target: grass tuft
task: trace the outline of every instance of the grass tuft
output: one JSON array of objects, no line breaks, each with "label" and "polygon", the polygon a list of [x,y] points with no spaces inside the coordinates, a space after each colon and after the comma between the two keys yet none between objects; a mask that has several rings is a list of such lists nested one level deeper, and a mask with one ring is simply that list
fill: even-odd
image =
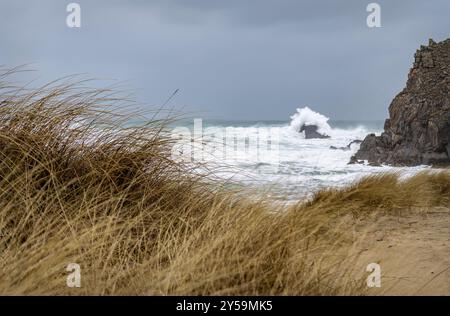
[{"label": "grass tuft", "polygon": [[[167,133],[168,120],[153,119],[140,127],[127,127],[126,123],[136,115],[123,115],[123,100],[107,89],[88,89],[83,82],[73,82],[73,78],[68,78],[34,89],[13,86],[6,81],[15,71],[4,70],[0,78],[0,294],[83,295],[308,295],[364,294],[363,282],[351,274],[355,257],[350,253],[356,238],[341,228],[352,218],[380,212],[396,214],[409,208],[450,207],[450,173],[421,173],[403,182],[394,174],[368,177],[345,189],[318,191],[312,200],[289,206],[281,205],[266,198],[246,197],[229,188],[225,182],[192,171],[192,166],[171,160],[171,151],[174,140]],[[66,265],[77,262],[81,267],[82,287],[74,289],[66,286]]]}]

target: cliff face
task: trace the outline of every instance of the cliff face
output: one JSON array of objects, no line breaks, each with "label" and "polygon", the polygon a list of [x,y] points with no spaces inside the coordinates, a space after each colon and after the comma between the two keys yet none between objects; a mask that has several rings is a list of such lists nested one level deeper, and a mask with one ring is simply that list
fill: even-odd
[{"label": "cliff face", "polygon": [[360,149],[351,159],[351,164],[360,160],[367,160],[373,164],[409,165],[428,164],[450,164],[450,39],[437,43],[430,39],[428,46],[423,46],[416,52],[414,66],[409,72],[407,84],[403,91],[396,96],[389,107],[390,118],[386,120],[383,133],[379,137],[372,134],[368,135],[361,144]]}]

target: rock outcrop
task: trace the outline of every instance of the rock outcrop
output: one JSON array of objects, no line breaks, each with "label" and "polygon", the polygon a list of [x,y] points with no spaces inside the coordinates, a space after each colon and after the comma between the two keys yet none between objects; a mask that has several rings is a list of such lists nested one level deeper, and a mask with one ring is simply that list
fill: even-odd
[{"label": "rock outcrop", "polygon": [[299,132],[304,132],[306,140],[307,139],[319,138],[321,139],[326,138],[330,138],[330,136],[323,134],[319,133],[318,130],[318,126],[314,125],[302,125]]},{"label": "rock outcrop", "polygon": [[389,117],[384,124],[384,131],[379,137],[372,134],[368,135],[361,144],[359,150],[352,158],[350,163],[355,163],[362,160],[367,160],[372,164],[384,164],[410,166],[422,164],[435,165],[450,165],[450,39],[437,43],[430,39],[428,46],[422,46],[416,53],[413,67],[409,73],[406,87],[394,99],[389,107]]},{"label": "rock outcrop", "polygon": [[343,147],[330,146],[330,149],[335,150],[345,150],[343,151],[351,150],[351,146],[354,144],[359,144],[363,142],[360,140],[354,140],[350,142],[347,146]]}]

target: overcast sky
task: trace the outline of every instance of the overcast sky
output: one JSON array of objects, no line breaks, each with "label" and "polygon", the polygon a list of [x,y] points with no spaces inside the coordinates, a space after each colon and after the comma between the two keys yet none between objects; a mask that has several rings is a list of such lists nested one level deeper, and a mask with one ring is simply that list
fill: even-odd
[{"label": "overcast sky", "polygon": [[171,106],[191,112],[196,112],[198,117],[246,120],[287,120],[297,107],[308,106],[334,119],[377,120],[386,118],[390,101],[404,86],[415,50],[431,37],[438,41],[450,37],[450,0],[395,0],[377,1],[381,6],[381,28],[368,28],[366,6],[372,1],[332,0],[163,0],[159,1],[79,0],[81,7],[81,28],[67,28],[66,23],[66,5],[72,1],[52,0],[1,0],[0,5],[0,64],[11,66],[28,63],[46,80],[76,73],[87,73],[94,77],[109,78],[127,82],[127,86],[136,90],[136,100],[149,106],[159,106],[176,88],[181,90],[171,102]]}]

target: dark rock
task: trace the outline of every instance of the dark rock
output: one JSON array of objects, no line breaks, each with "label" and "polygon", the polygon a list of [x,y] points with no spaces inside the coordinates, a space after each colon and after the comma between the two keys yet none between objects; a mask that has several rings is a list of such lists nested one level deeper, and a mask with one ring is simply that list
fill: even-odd
[{"label": "dark rock", "polygon": [[364,162],[363,160],[359,160],[354,156],[352,156],[349,163],[347,164],[363,164]]},{"label": "dark rock", "polygon": [[307,139],[319,138],[321,139],[326,138],[330,138],[330,136],[322,134],[321,134],[317,131],[318,129],[319,128],[315,125],[302,125],[299,132],[303,132],[304,131],[306,140]]},{"label": "dark rock", "polygon": [[362,140],[359,140],[358,139],[351,141],[347,146],[350,150],[351,145],[354,144],[361,144],[362,142]]},{"label": "dark rock", "polygon": [[359,144],[363,141],[359,140],[354,140],[350,142],[347,146],[343,147],[330,146],[330,149],[335,150],[349,150],[351,149],[351,145],[354,144]]},{"label": "dark rock", "polygon": [[361,160],[367,160],[373,164],[407,165],[407,166],[423,164],[435,165],[450,165],[450,43],[450,39],[437,43],[430,39],[429,46],[422,46],[416,53],[413,67],[409,73],[405,89],[397,95],[389,106],[389,116],[384,125],[384,131],[379,137],[372,134],[368,135],[361,144],[359,151],[352,158],[350,162],[354,163]]}]

